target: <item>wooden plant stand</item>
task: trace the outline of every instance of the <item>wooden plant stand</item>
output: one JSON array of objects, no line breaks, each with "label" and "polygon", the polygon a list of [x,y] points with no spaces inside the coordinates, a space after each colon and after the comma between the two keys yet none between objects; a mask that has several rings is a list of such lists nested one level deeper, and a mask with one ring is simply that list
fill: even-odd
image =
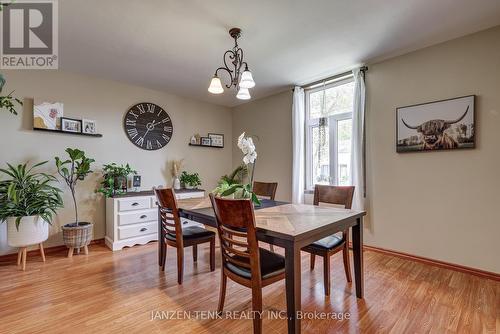
[{"label": "wooden plant stand", "polygon": [[[74,247],[70,247],[68,250],[68,254],[67,256],[68,258],[72,258],[75,249]],[[82,247],[84,250],[84,254],[87,255],[88,255],[88,246],[86,245]],[[78,255],[80,252],[80,248],[76,248]]]},{"label": "wooden plant stand", "polygon": [[[18,253],[17,264],[18,266],[22,264],[22,270],[25,271],[26,266],[27,250],[27,246],[25,247],[21,247],[18,249]],[[40,252],[43,262],[45,262],[46,261],[44,252],[43,243],[40,243],[39,246]]]}]

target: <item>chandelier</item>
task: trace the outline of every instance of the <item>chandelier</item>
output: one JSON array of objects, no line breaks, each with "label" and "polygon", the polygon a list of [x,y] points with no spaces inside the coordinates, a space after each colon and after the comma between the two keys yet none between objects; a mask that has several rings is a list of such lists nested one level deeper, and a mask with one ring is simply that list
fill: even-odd
[{"label": "chandelier", "polygon": [[[233,28],[229,30],[230,36],[234,39],[235,43],[234,47],[224,53],[223,60],[224,66],[217,68],[209,86],[208,91],[213,94],[220,94],[224,92],[221,81],[218,75],[219,71],[227,72],[230,80],[229,84],[225,84],[226,88],[231,88],[233,85],[238,91],[236,97],[243,100],[247,100],[251,98],[249,89],[254,87],[255,85],[252,75],[248,68],[248,64],[243,61],[243,50],[238,45],[238,39],[241,35],[241,29],[237,28]],[[243,73],[240,70],[244,67]]]}]

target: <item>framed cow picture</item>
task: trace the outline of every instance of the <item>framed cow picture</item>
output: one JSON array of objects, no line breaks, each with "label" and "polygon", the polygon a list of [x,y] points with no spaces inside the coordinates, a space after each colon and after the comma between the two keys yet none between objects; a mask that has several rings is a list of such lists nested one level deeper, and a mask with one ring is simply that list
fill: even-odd
[{"label": "framed cow picture", "polygon": [[396,152],[413,152],[475,148],[475,95],[456,98],[397,108],[396,113],[397,128],[396,131]]}]

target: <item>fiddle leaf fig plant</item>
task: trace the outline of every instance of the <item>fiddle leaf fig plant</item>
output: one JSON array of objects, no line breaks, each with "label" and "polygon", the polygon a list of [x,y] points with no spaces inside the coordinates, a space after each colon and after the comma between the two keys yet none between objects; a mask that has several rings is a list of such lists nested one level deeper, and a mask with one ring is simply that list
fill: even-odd
[{"label": "fiddle leaf fig plant", "polygon": [[59,174],[64,180],[68,186],[71,192],[75,209],[75,223],[77,227],[79,225],[78,214],[78,208],[75,193],[75,189],[78,181],[82,181],[93,171],[89,168],[95,160],[85,156],[85,152],[78,149],[67,148],[65,151],[68,155],[70,159],[62,160],[58,157],[55,157],[56,166]]}]

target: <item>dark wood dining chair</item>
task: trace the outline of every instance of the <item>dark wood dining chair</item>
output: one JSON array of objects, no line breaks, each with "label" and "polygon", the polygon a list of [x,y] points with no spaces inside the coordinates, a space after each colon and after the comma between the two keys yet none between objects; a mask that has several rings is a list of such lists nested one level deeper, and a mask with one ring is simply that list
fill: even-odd
[{"label": "dark wood dining chair", "polygon": [[[278,184],[277,182],[271,183],[262,182],[254,181],[253,186],[253,191],[258,197],[262,197],[267,198],[274,201]],[[273,253],[274,251],[274,246],[270,244],[270,249]]]},{"label": "dark wood dining chair", "polygon": [[177,248],[177,259],[178,283],[182,285],[184,266],[184,248],[193,246],[193,261],[197,262],[197,245],[204,243],[210,243],[210,271],[215,271],[215,232],[213,232],[197,226],[191,226],[183,229],[179,214],[177,202],[174,191],[169,188],[166,189],[154,189],[158,201],[159,223],[161,226],[161,235],[158,237],[163,238],[163,250],[160,252],[162,271],[165,270],[167,247],[170,246]]},{"label": "dark wood dining chair", "polygon": [[[330,295],[330,257],[339,251],[343,252],[344,267],[347,281],[352,282],[349,253],[349,230],[342,231],[342,237],[334,235],[321,239],[301,249],[311,254],[310,261],[310,269],[314,270],[316,255],[323,257],[324,263],[324,287],[325,295]],[[323,203],[342,205],[347,209],[351,209],[355,186],[339,186],[315,185],[313,205],[319,205]]]},{"label": "dark wood dining chair", "polygon": [[210,194],[210,198],[214,209],[221,249],[222,261],[220,293],[219,299],[218,312],[223,312],[226,291],[227,277],[240,284],[252,289],[252,310],[256,312],[253,321],[254,333],[262,333],[262,288],[285,278],[285,258],[280,255],[259,247],[257,238],[253,205],[250,200],[242,199],[238,200],[217,198]]},{"label": "dark wood dining chair", "polygon": [[261,197],[265,197],[271,200],[275,200],[275,197],[278,184],[277,182],[272,183],[260,182],[254,181],[253,186],[253,191],[257,196]]}]

